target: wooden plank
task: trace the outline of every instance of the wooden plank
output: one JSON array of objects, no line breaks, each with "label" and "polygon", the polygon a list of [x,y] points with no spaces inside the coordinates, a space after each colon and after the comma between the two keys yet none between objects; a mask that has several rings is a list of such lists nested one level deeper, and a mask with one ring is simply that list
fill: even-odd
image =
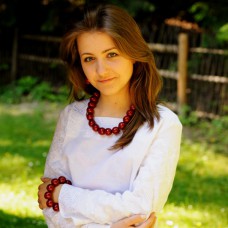
[{"label": "wooden plank", "polygon": [[178,111],[180,114],[183,110],[183,108],[186,104],[187,106],[187,92],[186,94],[187,88],[187,76],[188,72],[187,72],[188,52],[188,35],[184,33],[180,33],[178,37],[179,46],[178,51],[178,72],[177,91],[177,95]]},{"label": "wooden plank", "polygon": [[178,78],[178,72],[171,71],[162,69],[160,69],[158,70],[160,75],[165,78],[168,78],[177,80]]},{"label": "wooden plank", "polygon": [[61,59],[55,58],[51,58],[39,56],[24,54],[20,54],[19,57],[19,59],[27,60],[36,62],[45,63],[50,63],[63,64],[63,61]]},{"label": "wooden plank", "polygon": [[228,55],[228,50],[218,49],[213,49],[198,47],[193,47],[189,49],[189,51],[195,53],[210,54],[226,55]]},{"label": "wooden plank", "polygon": [[60,43],[62,39],[61,37],[46,36],[38,35],[23,35],[21,38],[32,40],[44,41],[45,43],[45,41],[48,42],[46,41],[51,42],[55,42]]},{"label": "wooden plank", "polygon": [[191,79],[196,80],[211,82],[217,83],[221,83],[228,84],[228,77],[219,76],[211,75],[205,75],[191,74],[190,77]]},{"label": "wooden plank", "polygon": [[16,79],[17,73],[17,69],[18,53],[18,29],[16,28],[15,27],[13,41],[12,50],[11,65],[12,63],[11,70],[11,82],[14,83]]},{"label": "wooden plank", "polygon": [[164,53],[162,52],[177,53],[178,51],[178,45],[170,45],[166,44],[152,43],[148,43],[149,48],[153,51],[161,52]]}]

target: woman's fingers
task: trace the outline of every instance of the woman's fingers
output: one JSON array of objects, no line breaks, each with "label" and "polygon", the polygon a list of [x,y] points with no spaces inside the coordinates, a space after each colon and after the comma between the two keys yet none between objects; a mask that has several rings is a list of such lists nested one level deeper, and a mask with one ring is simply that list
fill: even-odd
[{"label": "woman's fingers", "polygon": [[143,228],[154,228],[154,226],[156,222],[157,218],[155,215],[155,213],[151,213],[151,214],[147,220],[140,225],[136,227]]},{"label": "woman's fingers", "polygon": [[50,184],[50,180],[52,179],[48,178],[41,177],[41,179],[43,183],[41,183],[38,187],[38,200],[39,208],[42,209],[46,208],[47,207],[46,203],[46,199],[44,197],[45,192],[47,191],[46,188],[47,185]]},{"label": "woman's fingers", "polygon": [[135,227],[137,223],[138,224],[144,222],[146,218],[146,216],[142,215],[132,215],[132,216],[122,219],[112,224],[111,228],[124,228]]},{"label": "woman's fingers", "polygon": [[157,218],[154,212],[152,213],[151,214],[149,218],[150,219],[152,223],[150,223],[154,226],[157,220]]},{"label": "woman's fingers", "polygon": [[145,215],[135,215],[131,216],[122,220],[127,226],[137,225],[135,224],[137,224],[145,221],[146,217]]},{"label": "woman's fingers", "polygon": [[43,183],[47,182],[51,180],[50,178],[42,177],[40,178]]}]

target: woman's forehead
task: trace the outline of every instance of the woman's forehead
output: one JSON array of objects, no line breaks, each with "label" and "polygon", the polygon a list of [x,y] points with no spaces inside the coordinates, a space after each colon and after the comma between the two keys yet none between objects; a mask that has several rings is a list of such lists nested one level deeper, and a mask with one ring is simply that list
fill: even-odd
[{"label": "woman's forehead", "polygon": [[77,39],[77,43],[79,52],[81,55],[85,53],[94,53],[92,52],[99,53],[105,52],[108,50],[116,48],[116,47],[115,43],[110,35],[104,32],[100,32],[96,31],[97,32],[86,32],[79,35]]}]

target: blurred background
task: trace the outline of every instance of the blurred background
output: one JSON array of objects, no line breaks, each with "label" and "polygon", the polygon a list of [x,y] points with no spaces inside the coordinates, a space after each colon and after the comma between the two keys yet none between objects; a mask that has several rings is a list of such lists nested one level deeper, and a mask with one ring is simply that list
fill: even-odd
[{"label": "blurred background", "polygon": [[144,37],[155,57],[157,67],[163,79],[163,89],[160,96],[174,112],[178,114],[184,127],[180,160],[173,188],[165,208],[159,216],[161,227],[188,228],[192,227],[215,228],[228,228],[228,213],[227,209],[228,195],[228,167],[228,54],[228,0],[205,1],[188,0],[184,1],[178,0],[171,1],[165,0],[109,0],[105,1],[89,0],[0,0],[0,171],[1,175],[0,186],[0,227],[46,227],[42,214],[38,207],[37,200],[37,190],[43,171],[45,159],[51,142],[59,112],[68,102],[68,92],[65,67],[59,58],[59,45],[63,35],[71,25],[82,17],[82,12],[85,7],[101,3],[109,3],[117,5],[125,9],[134,17],[140,28]]}]

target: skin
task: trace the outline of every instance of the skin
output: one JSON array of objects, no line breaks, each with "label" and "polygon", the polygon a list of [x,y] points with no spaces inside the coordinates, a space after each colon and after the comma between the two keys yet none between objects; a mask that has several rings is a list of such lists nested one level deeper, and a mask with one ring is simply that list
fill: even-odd
[{"label": "skin", "polygon": [[[121,53],[116,47],[111,37],[107,34],[103,32],[85,32],[78,37],[77,42],[82,68],[88,80],[94,87],[100,91],[100,97],[97,105],[95,109],[95,116],[115,117],[122,118],[131,105],[131,101],[129,93],[129,84],[133,71],[133,67],[134,61],[127,56]],[[154,227],[157,218],[153,212],[148,219],[147,219],[141,215],[135,215],[121,220],[113,224],[111,228],[139,227],[140,228]],[[38,201],[40,209],[46,208],[46,200],[43,195],[46,191],[46,186],[51,183],[51,178],[40,178],[43,183],[39,186],[38,197]],[[55,188],[53,195],[53,201],[57,203],[62,186],[61,184]]]},{"label": "skin", "polygon": [[122,54],[116,47],[111,37],[105,33],[101,32],[87,32],[80,35],[77,40],[78,48],[82,67],[85,74],[90,83],[96,88],[100,91],[100,97],[99,101],[95,110],[95,116],[103,116],[118,117],[122,118],[125,113],[129,108],[131,101],[129,94],[129,82],[133,72],[133,67],[134,61],[127,56]]}]

